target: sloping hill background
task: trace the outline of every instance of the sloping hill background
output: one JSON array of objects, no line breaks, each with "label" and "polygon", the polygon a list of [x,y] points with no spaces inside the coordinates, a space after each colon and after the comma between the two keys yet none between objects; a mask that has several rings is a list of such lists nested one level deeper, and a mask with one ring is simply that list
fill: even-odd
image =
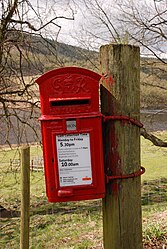
[{"label": "sloping hill background", "polygon": [[[54,68],[62,67],[67,66],[77,66],[86,68],[94,71],[99,72],[99,56],[98,52],[94,51],[90,51],[79,47],[69,45],[55,41],[30,35],[23,35],[20,37],[17,33],[15,39],[20,39],[20,45],[22,53],[22,71],[25,76],[39,75],[45,72]],[[161,62],[156,59],[150,58],[141,58],[141,108],[165,108],[166,104],[167,94],[167,59],[166,64]],[[17,72],[19,69],[20,63],[20,54],[13,47],[13,57],[15,62],[13,66]]]}]

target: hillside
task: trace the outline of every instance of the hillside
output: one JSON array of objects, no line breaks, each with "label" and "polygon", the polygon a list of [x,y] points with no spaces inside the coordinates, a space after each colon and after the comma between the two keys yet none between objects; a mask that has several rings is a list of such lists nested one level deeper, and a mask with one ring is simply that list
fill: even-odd
[{"label": "hillside", "polygon": [[[62,67],[67,66],[77,66],[86,68],[94,71],[99,72],[99,57],[98,53],[94,51],[90,51],[79,47],[68,45],[64,43],[60,43],[55,41],[28,35],[23,35],[25,36],[20,38],[19,37],[23,56],[22,61],[22,68],[24,75],[30,76],[31,75],[41,74],[45,72],[54,68]],[[161,108],[165,107],[166,103],[167,95],[167,66],[159,61],[155,59],[151,58],[141,58],[141,108]],[[11,66],[14,66],[16,71],[20,70],[19,69],[20,61],[19,55],[14,48],[13,51],[13,56],[15,63]],[[15,37],[18,39],[18,36]]]},{"label": "hillside", "polygon": [[[98,64],[98,53],[94,51],[89,51],[89,50],[74,46],[65,44],[66,43],[60,43],[56,41],[51,40],[37,37],[33,36],[26,36],[26,38],[24,38],[24,43],[22,46],[24,53],[28,53],[32,60],[32,63],[37,65],[33,69],[34,73],[38,73],[38,71],[42,63],[42,68],[45,72],[54,68],[73,65],[88,68],[92,70],[98,70],[99,65]],[[27,70],[23,73],[27,74]],[[36,61],[36,63],[33,62]]]},{"label": "hillside", "polygon": [[155,59],[153,59],[141,58],[141,76],[140,74],[141,82],[141,107],[146,108],[156,108],[154,109],[161,108],[166,108],[167,102],[167,65],[166,65]]}]

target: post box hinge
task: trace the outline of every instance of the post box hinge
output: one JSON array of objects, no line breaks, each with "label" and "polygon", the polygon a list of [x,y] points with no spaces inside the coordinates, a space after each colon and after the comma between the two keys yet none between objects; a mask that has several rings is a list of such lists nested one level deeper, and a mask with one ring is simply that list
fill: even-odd
[{"label": "post box hinge", "polygon": [[141,166],[140,168],[141,169],[133,173],[125,175],[116,175],[118,176],[114,175],[106,175],[106,181],[107,183],[111,180],[125,179],[137,177],[145,173],[145,168]]}]

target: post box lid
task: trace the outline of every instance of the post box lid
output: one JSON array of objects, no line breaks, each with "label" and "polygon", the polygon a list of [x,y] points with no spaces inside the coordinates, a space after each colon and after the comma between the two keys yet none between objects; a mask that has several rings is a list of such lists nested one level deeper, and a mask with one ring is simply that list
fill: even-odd
[{"label": "post box lid", "polygon": [[60,115],[69,114],[69,115],[86,113],[95,112],[99,112],[99,81],[101,77],[100,75],[96,73],[86,69],[75,67],[65,67],[63,68],[55,69],[48,72],[39,77],[36,81],[39,85],[41,106],[41,111],[43,115]]}]

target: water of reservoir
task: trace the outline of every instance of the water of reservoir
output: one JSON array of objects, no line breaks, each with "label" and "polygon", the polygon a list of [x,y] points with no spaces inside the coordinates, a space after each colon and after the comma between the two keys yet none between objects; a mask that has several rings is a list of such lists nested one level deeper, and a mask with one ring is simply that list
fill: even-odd
[{"label": "water of reservoir", "polygon": [[[3,122],[2,118],[1,117],[0,128],[0,145],[3,145],[8,143],[6,141],[11,144],[16,144],[38,142],[40,141],[41,137],[40,122],[39,124],[38,118],[41,114],[37,113],[33,116],[32,115],[30,119],[30,111],[28,110],[20,110],[16,112],[23,121],[30,125],[24,125],[20,124],[14,115],[11,119],[11,125],[10,123],[7,127],[7,123]],[[156,131],[160,131],[167,130],[167,109],[161,110],[148,110],[145,109],[141,110],[141,121],[144,125],[147,131],[151,132]],[[30,126],[34,127],[34,131],[30,127]]]}]

